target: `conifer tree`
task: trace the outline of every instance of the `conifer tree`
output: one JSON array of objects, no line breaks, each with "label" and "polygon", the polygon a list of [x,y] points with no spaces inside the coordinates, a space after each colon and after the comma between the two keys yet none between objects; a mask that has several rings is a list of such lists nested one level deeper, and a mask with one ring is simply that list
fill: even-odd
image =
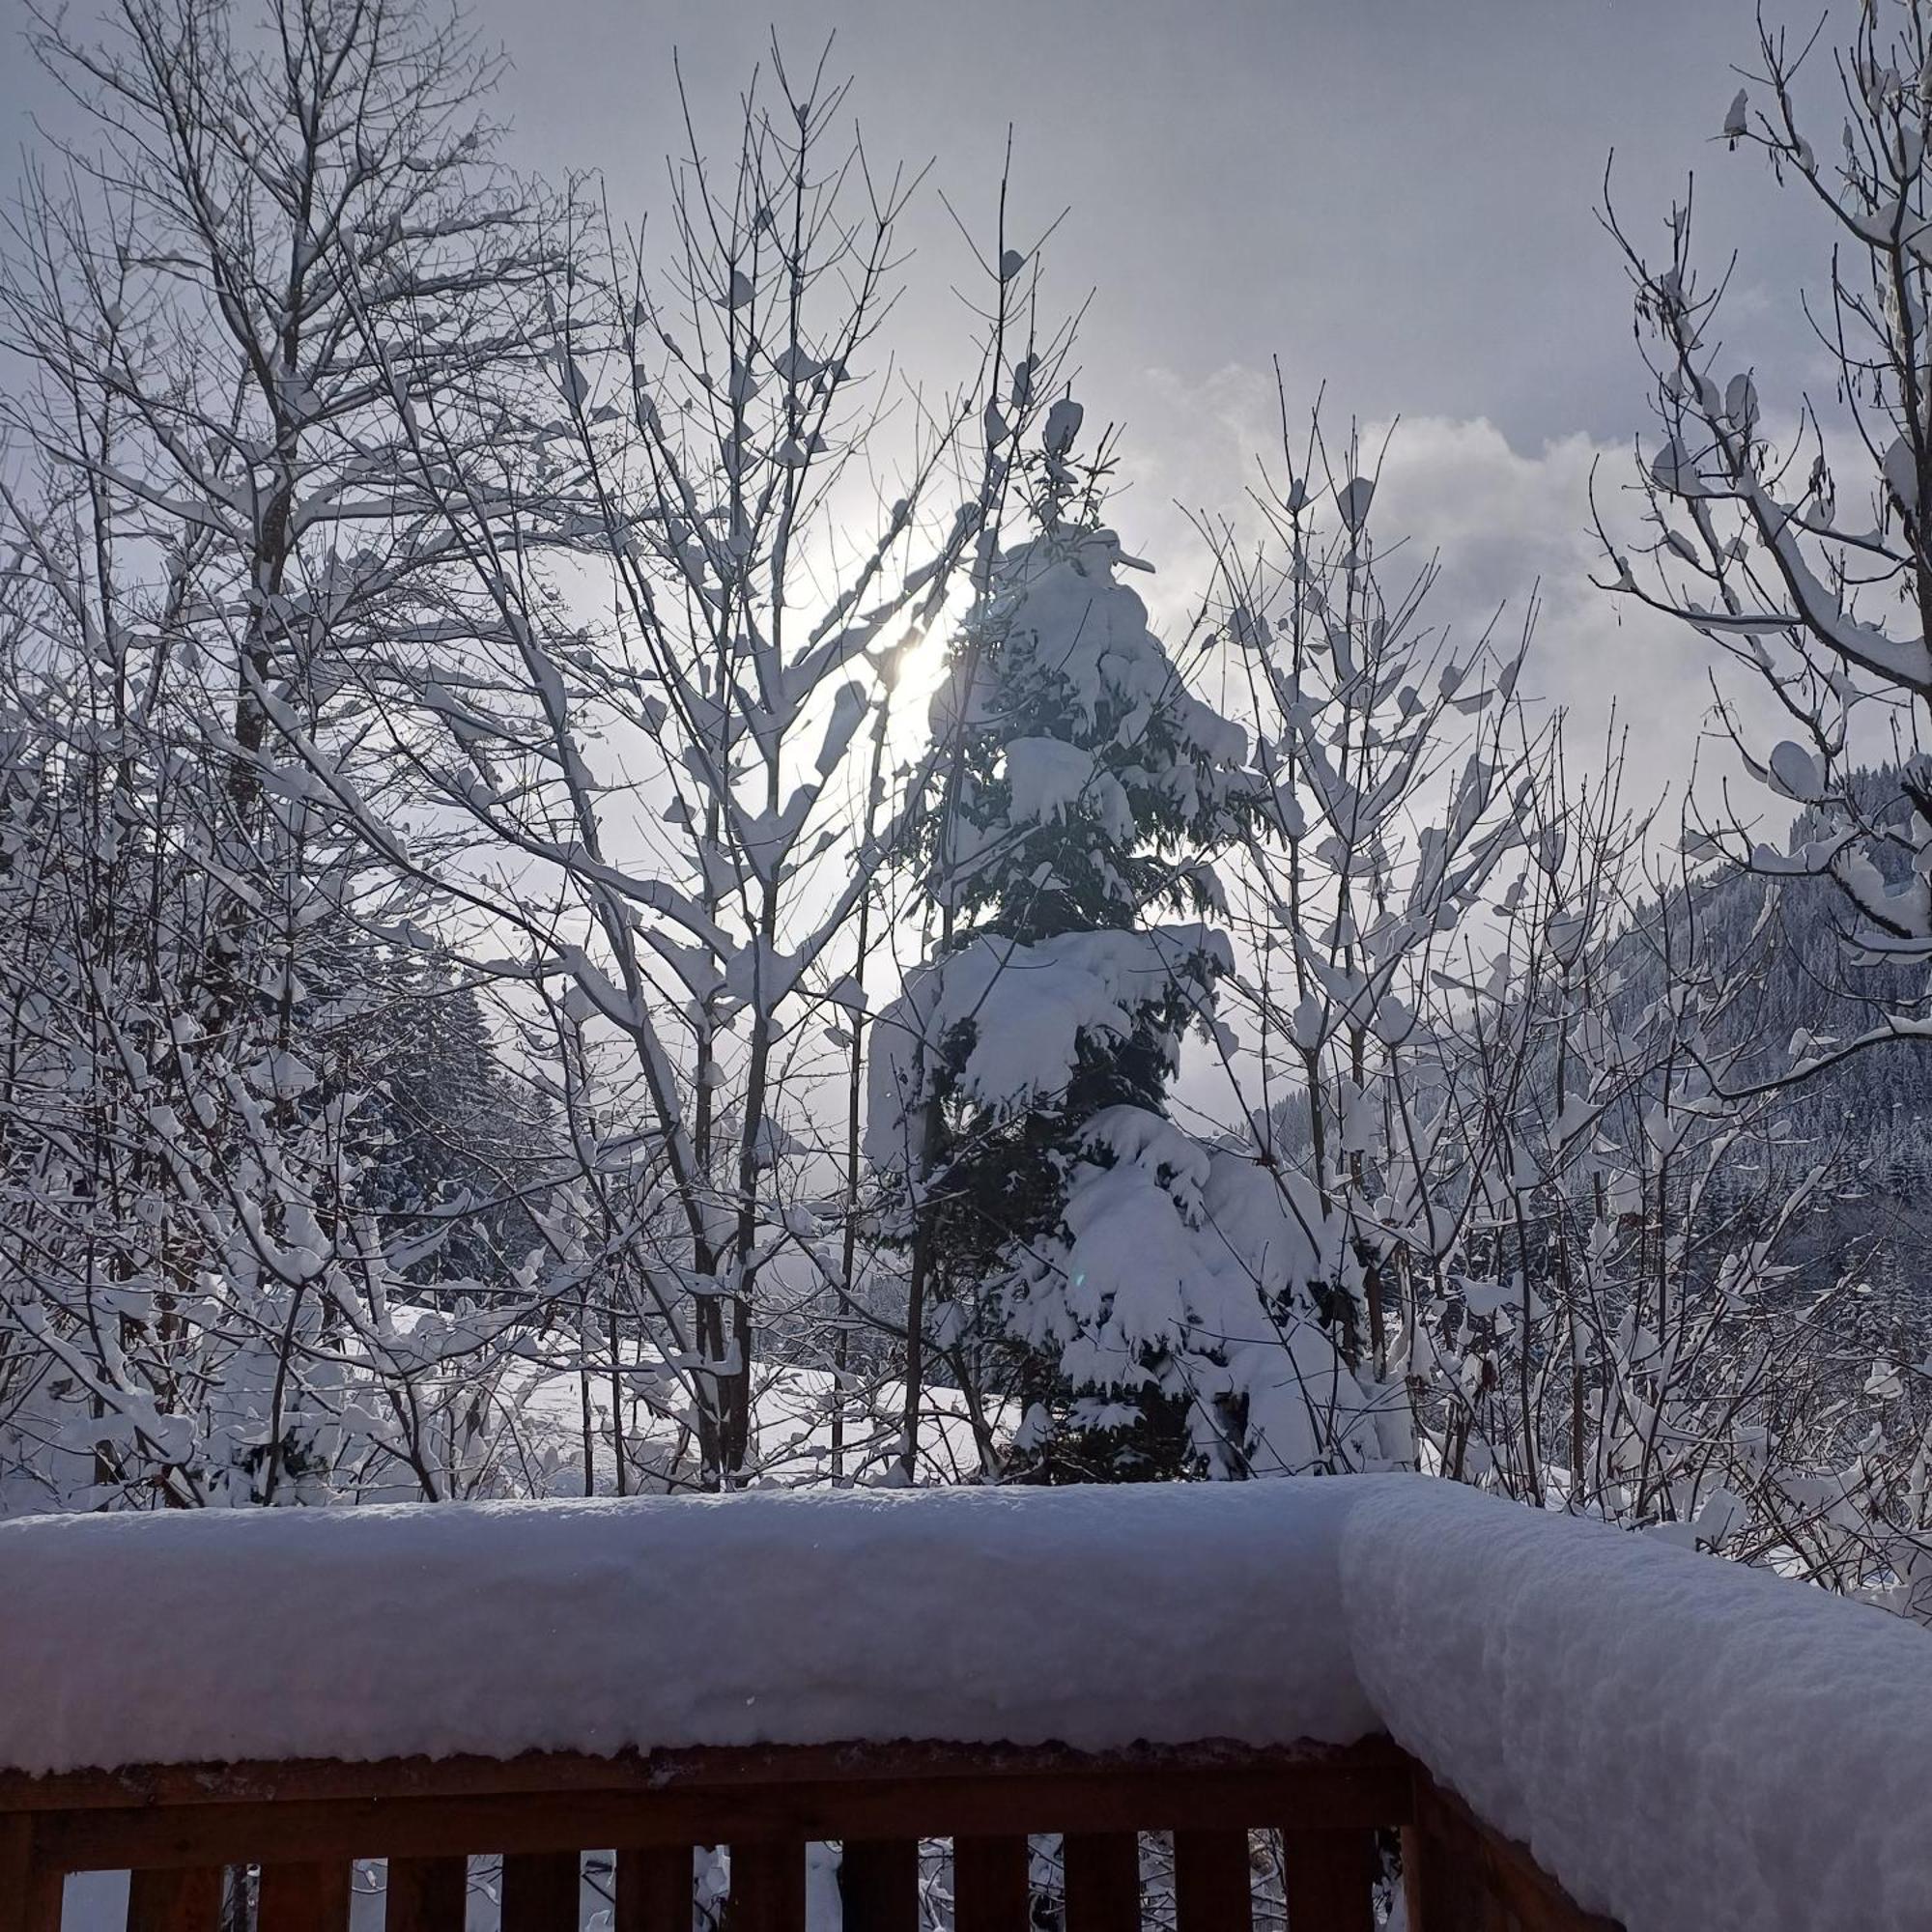
[{"label": "conifer tree", "polygon": [[1064,401],[1052,410],[1035,474],[1035,535],[1000,555],[963,627],[932,724],[952,753],[952,784],[927,852],[945,928],[930,964],[910,978],[874,1048],[873,1157],[910,1178],[917,1319],[923,1286],[937,1332],[976,1350],[987,1378],[1023,1406],[1014,1471],[1039,1480],[1170,1475],[1199,1465],[1204,1452],[1196,1369],[1204,1298],[1215,1293],[1203,1221],[1208,1153],[1168,1119],[1167,1092],[1188,1024],[1208,1025],[1215,982],[1232,965],[1225,938],[1200,920],[1219,899],[1208,855],[1243,798],[1245,733],[1190,694],[1122,571],[1144,567],[1098,520],[1094,469],[1082,478],[1070,461],[1079,406]]},{"label": "conifer tree", "polygon": [[367,1094],[358,1120],[361,1166],[356,1201],[377,1212],[391,1237],[418,1252],[406,1273],[434,1306],[439,1283],[456,1281],[464,1292],[509,1290],[520,1266],[544,1240],[535,1216],[550,1194],[559,1153],[538,1092],[504,1061],[474,984],[456,980],[439,963],[379,952],[362,960],[368,986],[352,1038],[336,1041],[337,1078],[355,1078]]}]

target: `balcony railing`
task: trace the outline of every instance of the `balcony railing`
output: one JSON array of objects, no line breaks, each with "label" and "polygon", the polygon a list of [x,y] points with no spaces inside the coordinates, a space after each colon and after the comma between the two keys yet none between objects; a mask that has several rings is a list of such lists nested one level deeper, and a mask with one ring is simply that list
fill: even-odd
[{"label": "balcony railing", "polygon": [[43,1519],[0,1523],[0,1932],[99,1929],[99,1881],[69,1889],[69,1874],[126,1872],[129,1932],[348,1932],[354,1903],[355,1932],[459,1932],[468,1896],[488,1883],[505,1932],[575,1932],[597,1896],[614,1932],[854,1931],[1365,1932],[1402,1911],[1409,1932],[1926,1932],[1932,1918],[1932,1635],[1875,1610],[1686,1550],[1410,1476],[1107,1491],[997,1492]]},{"label": "balcony railing", "polygon": [[[353,1861],[383,1859],[385,1932],[463,1932],[471,1857],[498,1855],[501,1932],[564,1932],[579,1925],[584,1851],[611,1853],[615,1932],[692,1932],[695,1847],[729,1847],[729,1887],[722,1920],[730,1932],[805,1932],[809,1843],[835,1843],[845,1932],[919,1932],[922,1849],[940,1853],[936,1883],[956,1932],[1027,1932],[1035,1925],[1030,1837],[1061,1836],[1060,1910],[1067,1932],[1240,1932],[1254,1924],[1256,1884],[1291,1932],[1372,1932],[1378,1886],[1396,1841],[1410,1932],[1599,1932],[1612,1923],[1579,1911],[1523,1851],[1490,1832],[1385,1738],[1352,1746],[1250,1748],[1222,1744],[1107,1752],[905,1744],[701,1750],[603,1758],[541,1753],[508,1761],[298,1762],[146,1769],[0,1781],[0,1929],[53,1932],[62,1924],[62,1880],[71,1871],[129,1869],[128,1932],[217,1932],[226,1903],[253,1889],[256,1932],[342,1932],[349,1923]],[[258,1868],[252,1889],[233,1883],[244,1866]]]}]

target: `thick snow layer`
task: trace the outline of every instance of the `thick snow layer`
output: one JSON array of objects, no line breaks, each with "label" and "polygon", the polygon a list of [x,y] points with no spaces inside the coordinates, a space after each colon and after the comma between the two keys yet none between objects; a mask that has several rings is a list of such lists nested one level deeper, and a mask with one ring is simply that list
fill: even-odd
[{"label": "thick snow layer", "polygon": [[1136,1013],[1179,988],[1201,999],[1212,970],[1233,967],[1226,939],[1209,928],[1192,923],[1160,925],[1143,931],[1071,930],[1028,945],[994,935],[979,935],[952,954],[911,976],[904,993],[881,1011],[875,1030],[867,1133],[867,1157],[881,1169],[901,1170],[918,1140],[917,1115],[924,1104],[943,1041],[961,1024],[971,1024],[975,1037],[961,1073],[961,1089],[974,1102],[1004,1115],[1066,1088],[1084,1042],[1118,1039],[1132,1032]]},{"label": "thick snow layer", "polygon": [[1345,1607],[1359,1683],[1392,1735],[1494,1828],[1522,1842],[1581,1906],[1618,1918],[1631,1932],[1921,1931],[1932,1919],[1932,1640],[1918,1626],[1789,1580],[1583,1521],[1528,1512],[1441,1481],[1356,1478],[1341,1549]]},{"label": "thick snow layer", "polygon": [[[1057,739],[1033,737],[1010,740],[1006,749],[1007,773],[1010,790],[1009,818],[1013,824],[1049,822],[1066,817],[1080,804],[1090,787],[1096,787],[1096,768],[1093,754],[1079,746]],[[1118,781],[1101,773],[1111,810],[1103,815],[1111,831],[1123,840],[1132,837],[1131,813]]]},{"label": "thick snow layer", "polygon": [[216,1759],[619,1748],[909,1737],[965,1742],[1348,1741],[1384,1728],[1498,1830],[1521,1841],[1577,1900],[1638,1932],[1922,1929],[1932,1886],[1932,1641],[1919,1628],[1794,1582],[1584,1521],[1527,1511],[1431,1478],[1395,1476],[1087,1490],[758,1492],[740,1497],[25,1519],[0,1524],[0,1763],[31,1771]]},{"label": "thick snow layer", "polygon": [[1220,1737],[1346,1742],[1377,1727],[1355,1686],[1339,1611],[1338,1523],[1348,1496],[1338,1485],[1311,1481],[1264,1486],[1043,1491],[761,1492],[741,1496],[20,1519],[0,1527],[0,1764],[37,1772],[148,1762],[639,1748],[891,1738],[1108,1746]]}]

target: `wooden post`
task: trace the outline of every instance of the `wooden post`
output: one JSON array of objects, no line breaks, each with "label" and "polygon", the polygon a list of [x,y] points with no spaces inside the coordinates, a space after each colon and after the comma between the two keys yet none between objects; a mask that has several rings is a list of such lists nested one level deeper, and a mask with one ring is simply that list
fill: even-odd
[{"label": "wooden post", "polygon": [[62,1907],[63,1879],[59,1872],[42,1867],[36,1856],[32,1813],[0,1813],[0,1932],[58,1932]]}]

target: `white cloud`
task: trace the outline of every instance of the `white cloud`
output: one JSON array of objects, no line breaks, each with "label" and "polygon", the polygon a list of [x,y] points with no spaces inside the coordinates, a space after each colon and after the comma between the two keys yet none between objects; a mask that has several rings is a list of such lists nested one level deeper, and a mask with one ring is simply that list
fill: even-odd
[{"label": "white cloud", "polygon": [[[1591,518],[1591,478],[1606,523],[1626,531],[1634,520],[1632,449],[1572,434],[1521,451],[1488,418],[1415,417],[1396,424],[1381,473],[1375,521],[1385,555],[1399,535],[1408,543],[1390,564],[1402,576],[1434,554],[1442,572],[1426,609],[1431,621],[1470,642],[1503,611],[1497,638],[1513,641],[1534,596],[1538,615],[1523,688],[1541,703],[1569,712],[1573,767],[1598,764],[1612,716],[1628,732],[1628,773],[1633,802],[1683,784],[1700,746],[1705,780],[1736,769],[1732,753],[1708,741],[1710,647],[1685,628],[1595,587],[1590,579],[1606,575]],[[1271,374],[1232,366],[1191,384],[1162,370],[1148,375],[1122,440],[1121,476],[1129,487],[1112,511],[1128,545],[1154,558],[1161,574],[1146,590],[1156,615],[1171,628],[1186,620],[1207,580],[1207,554],[1179,506],[1224,517],[1252,537],[1260,521],[1243,493],[1261,480],[1255,453],[1268,451],[1270,473],[1280,475],[1281,420]],[[1336,397],[1324,419],[1332,449],[1347,439],[1346,398]],[[1365,453],[1379,450],[1389,426],[1365,423],[1359,440]],[[1305,404],[1291,396],[1290,431],[1299,435]]]}]

